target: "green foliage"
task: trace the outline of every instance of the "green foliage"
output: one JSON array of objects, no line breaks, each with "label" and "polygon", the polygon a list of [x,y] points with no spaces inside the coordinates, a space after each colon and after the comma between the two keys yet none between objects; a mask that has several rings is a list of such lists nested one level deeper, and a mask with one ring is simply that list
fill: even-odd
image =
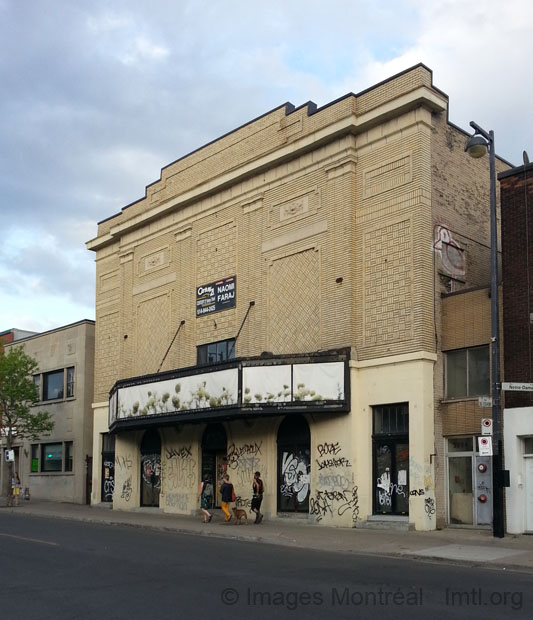
[{"label": "green foliage", "polygon": [[37,362],[30,356],[25,353],[22,347],[10,347],[7,353],[0,354],[0,413],[2,420],[2,425],[7,428],[6,438],[8,448],[12,447],[13,437],[13,429],[16,429],[16,438],[21,439],[26,438],[32,440],[36,440],[52,431],[54,424],[49,413],[36,411],[32,408],[39,402],[39,394],[32,377],[38,370]]}]

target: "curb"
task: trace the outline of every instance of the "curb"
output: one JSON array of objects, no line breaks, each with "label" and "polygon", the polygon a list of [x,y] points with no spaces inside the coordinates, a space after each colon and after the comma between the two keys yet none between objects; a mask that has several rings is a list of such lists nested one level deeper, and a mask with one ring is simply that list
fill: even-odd
[{"label": "curb", "polygon": [[[271,536],[265,535],[251,535],[218,531],[211,529],[199,530],[186,527],[160,523],[141,523],[110,519],[108,515],[102,515],[102,519],[97,515],[86,516],[82,515],[50,513],[37,511],[31,512],[19,511],[19,516],[68,520],[110,526],[120,526],[192,536],[199,536],[223,540],[231,540],[250,543],[257,543],[318,551],[324,551],[324,546],[319,546],[285,538],[276,538],[275,533]],[[446,564],[474,568],[529,573],[533,573],[533,567],[525,566],[511,562],[505,564],[494,561],[483,562],[460,559],[446,558],[403,551],[377,551],[353,549],[326,549],[331,553],[377,557],[383,557],[429,563]],[[9,509],[13,512],[17,511],[17,507],[4,507]]]}]

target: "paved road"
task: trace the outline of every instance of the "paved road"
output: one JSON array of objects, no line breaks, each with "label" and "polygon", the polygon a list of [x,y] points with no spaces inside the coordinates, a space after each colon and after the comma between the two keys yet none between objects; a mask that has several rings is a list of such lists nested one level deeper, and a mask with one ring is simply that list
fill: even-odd
[{"label": "paved road", "polygon": [[530,574],[451,566],[446,564],[309,550],[148,530],[137,528],[34,517],[17,518],[16,514],[0,514],[0,575],[2,587],[1,617],[26,620],[123,619],[232,618],[275,619],[294,618],[414,618],[523,618],[531,617],[533,608],[533,578]]}]

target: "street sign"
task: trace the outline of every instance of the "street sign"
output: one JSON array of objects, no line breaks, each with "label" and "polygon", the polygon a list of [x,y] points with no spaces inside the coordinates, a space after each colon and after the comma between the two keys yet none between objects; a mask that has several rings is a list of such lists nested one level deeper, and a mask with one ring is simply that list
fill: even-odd
[{"label": "street sign", "polygon": [[492,435],[493,433],[493,426],[492,419],[490,418],[482,418],[481,423],[481,431],[482,435]]},{"label": "street sign", "polygon": [[0,436],[3,437],[7,437],[10,429],[11,427],[11,433],[13,437],[17,434],[16,427],[13,427],[3,426],[1,427],[0,428]]},{"label": "street sign", "polygon": [[15,455],[14,450],[5,449],[5,461],[7,462],[11,462],[15,461]]},{"label": "street sign", "polygon": [[492,397],[488,396],[482,396],[478,397],[478,406],[482,408],[491,408],[492,406]]},{"label": "street sign", "polygon": [[482,437],[478,437],[478,441],[479,453],[480,456],[492,456],[492,437],[488,436],[484,436]]},{"label": "street sign", "polygon": [[533,383],[506,382],[502,382],[502,390],[507,391],[533,391]]}]

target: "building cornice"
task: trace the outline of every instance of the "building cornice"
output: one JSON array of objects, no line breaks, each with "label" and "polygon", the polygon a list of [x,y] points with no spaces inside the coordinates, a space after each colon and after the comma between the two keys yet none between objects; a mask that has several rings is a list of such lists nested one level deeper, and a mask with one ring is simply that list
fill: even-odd
[{"label": "building cornice", "polygon": [[[434,112],[444,112],[447,107],[447,100],[433,89],[426,86],[421,86],[360,115],[350,114],[322,128],[288,144],[276,148],[270,152],[207,181],[159,205],[115,225],[105,234],[88,241],[86,245],[89,250],[97,251],[116,241],[126,234],[185,206],[218,192],[247,178],[291,160],[347,134],[358,134],[401,114],[420,107],[425,107]],[[124,214],[119,214],[118,219]]]}]

